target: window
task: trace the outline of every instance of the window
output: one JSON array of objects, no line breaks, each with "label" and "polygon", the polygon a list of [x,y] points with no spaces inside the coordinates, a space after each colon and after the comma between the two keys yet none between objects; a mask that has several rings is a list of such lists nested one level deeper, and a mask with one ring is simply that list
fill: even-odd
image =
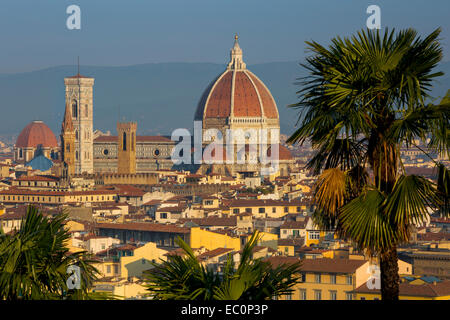
[{"label": "window", "polygon": [[133,131],[131,138],[131,151],[134,151],[134,146],[135,142],[134,144],[135,139],[135,135]]},{"label": "window", "polygon": [[330,300],[337,300],[337,291],[329,291],[330,296]]},{"label": "window", "polygon": [[72,116],[73,118],[77,118],[78,116],[78,109],[77,102],[75,99],[72,103]]},{"label": "window", "polygon": [[331,274],[330,277],[330,283],[332,284],[336,284],[336,275],[335,274]]},{"label": "window", "polygon": [[347,284],[350,284],[351,286],[352,282],[352,275],[347,275]]},{"label": "window", "polygon": [[350,293],[346,293],[346,300],[353,300],[353,295]]},{"label": "window", "polygon": [[321,283],[321,274],[315,274],[315,282],[317,283]]},{"label": "window", "polygon": [[360,300],[366,300],[365,297],[361,297]]},{"label": "window", "polygon": [[167,213],[160,213],[160,218],[163,219],[167,219]]},{"label": "window", "polygon": [[320,235],[319,231],[310,231],[309,233],[308,231],[308,236],[310,240],[318,240],[320,239]]},{"label": "window", "polygon": [[315,300],[321,300],[321,290],[314,290],[314,296]]},{"label": "window", "polygon": [[239,214],[239,209],[233,209],[233,213],[235,214]]},{"label": "window", "polygon": [[284,297],[286,297],[286,300],[292,300],[292,294],[288,294]]},{"label": "window", "polygon": [[142,259],[142,264],[146,264],[146,260],[144,259]]},{"label": "window", "polygon": [[288,207],[284,207],[284,212],[287,213],[289,212],[289,208]]},{"label": "window", "polygon": [[272,209],[272,213],[276,213],[276,208],[274,206]]},{"label": "window", "polygon": [[258,212],[261,213],[265,213],[265,208],[259,208]]},{"label": "window", "polygon": [[127,133],[123,132],[122,150],[125,151],[127,150],[126,141],[126,134]]},{"label": "window", "polygon": [[301,289],[299,290],[300,296],[300,300],[306,300],[306,289]]},{"label": "window", "polygon": [[111,273],[111,266],[109,265],[107,265],[107,273],[106,271],[107,274]]},{"label": "window", "polygon": [[307,274],[303,273],[301,275],[301,282],[306,282],[306,275]]},{"label": "window", "polygon": [[296,209],[298,213],[301,212],[301,207],[297,207]]},{"label": "window", "polygon": [[246,208],[245,211],[247,213],[252,213],[252,209],[250,208]]},{"label": "window", "polygon": [[114,265],[114,273],[117,274],[118,272],[118,265]]}]

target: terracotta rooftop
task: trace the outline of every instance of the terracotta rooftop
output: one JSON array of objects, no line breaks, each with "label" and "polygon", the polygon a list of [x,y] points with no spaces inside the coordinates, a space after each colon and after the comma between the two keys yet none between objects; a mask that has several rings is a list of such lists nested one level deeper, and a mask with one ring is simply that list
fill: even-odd
[{"label": "terracotta rooftop", "polygon": [[[368,261],[362,260],[338,259],[321,258],[316,259],[305,259],[301,260],[302,264],[300,269],[304,272],[331,273],[340,273],[347,274],[355,272],[358,268],[365,264]],[[300,260],[300,258],[294,257],[287,257],[277,256],[275,257],[271,257],[267,259],[273,266],[278,266],[282,264],[292,264]]]},{"label": "terracotta rooftop", "polygon": [[302,238],[296,238],[294,239],[278,239],[278,246],[303,246],[304,244],[304,239]]},{"label": "terracotta rooftop", "polygon": [[296,200],[288,201],[264,199],[237,199],[232,201],[229,205],[231,207],[253,207],[274,206],[300,206],[304,205],[304,203],[300,201]]},{"label": "terracotta rooftop", "polygon": [[[450,279],[445,281],[437,282],[435,284],[431,283],[419,284],[411,284],[407,282],[401,283],[399,285],[399,295],[402,296],[425,297],[429,297],[431,298],[435,297],[450,296]],[[369,289],[365,283],[352,292],[359,293],[375,293],[380,294],[380,290],[374,289]]]},{"label": "terracotta rooftop", "polygon": [[236,226],[237,221],[236,217],[216,217],[210,216],[212,217],[200,218],[185,218],[179,219],[179,223],[184,223],[190,221],[200,226],[221,226],[219,227],[227,226],[232,227]]},{"label": "terracotta rooftop", "polygon": [[34,176],[21,176],[15,181],[59,181],[60,179],[59,177],[46,175],[36,175]]},{"label": "terracotta rooftop", "polygon": [[127,230],[144,231],[153,232],[176,233],[181,233],[185,234],[190,233],[190,228],[180,227],[181,226],[163,224],[142,222],[142,223],[135,222],[131,223],[99,223],[95,226],[99,229],[106,229]]},{"label": "terracotta rooftop", "polygon": [[437,233],[434,233],[428,232],[424,234],[417,234],[417,240],[420,241],[446,241],[450,240],[450,233],[441,232]]},{"label": "terracotta rooftop", "polygon": [[210,251],[204,252],[206,253],[200,254],[197,258],[200,260],[205,260],[213,258],[219,256],[229,253],[233,251],[233,249],[227,248],[217,248],[215,249]]},{"label": "terracotta rooftop", "polygon": [[308,222],[306,218],[304,221],[285,221],[280,227],[280,229],[302,229],[306,228],[307,222]]}]

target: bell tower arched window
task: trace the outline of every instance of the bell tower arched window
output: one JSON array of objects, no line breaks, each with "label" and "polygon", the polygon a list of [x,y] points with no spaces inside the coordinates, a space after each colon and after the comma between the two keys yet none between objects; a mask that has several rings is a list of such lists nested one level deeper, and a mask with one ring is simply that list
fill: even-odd
[{"label": "bell tower arched window", "polygon": [[72,116],[73,118],[77,118],[78,116],[78,105],[76,100],[75,99],[72,103]]},{"label": "bell tower arched window", "polygon": [[127,150],[126,139],[126,134],[127,133],[123,132],[123,151],[126,151]]}]

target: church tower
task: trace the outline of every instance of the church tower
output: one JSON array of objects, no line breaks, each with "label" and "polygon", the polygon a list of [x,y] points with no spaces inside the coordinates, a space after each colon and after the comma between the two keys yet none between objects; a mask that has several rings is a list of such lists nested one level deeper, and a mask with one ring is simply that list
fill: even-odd
[{"label": "church tower", "polygon": [[118,167],[118,173],[132,174],[136,173],[136,140],[137,122],[120,123],[120,121],[117,125],[118,141]]},{"label": "church tower", "polygon": [[66,103],[64,118],[62,125],[61,136],[61,147],[63,167],[63,176],[68,177],[75,175],[75,132],[72,119],[71,111],[68,103]]},{"label": "church tower", "polygon": [[71,109],[71,113],[75,136],[75,174],[89,173],[93,173],[93,92],[94,78],[86,77],[79,74],[71,77],[67,77],[64,79],[65,85],[65,96],[66,104]]}]

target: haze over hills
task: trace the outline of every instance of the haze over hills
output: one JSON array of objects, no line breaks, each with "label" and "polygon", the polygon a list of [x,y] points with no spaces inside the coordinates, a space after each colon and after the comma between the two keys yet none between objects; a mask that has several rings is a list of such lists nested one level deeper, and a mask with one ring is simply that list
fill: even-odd
[{"label": "haze over hills", "polygon": [[[94,93],[94,129],[109,130],[115,135],[117,120],[138,121],[138,134],[153,135],[170,135],[175,128],[192,128],[194,114],[199,100],[204,90],[225,68],[225,64],[203,63],[159,63],[137,65],[122,67],[107,67],[81,66],[81,74],[95,78]],[[37,71],[17,74],[0,74],[0,105],[3,115],[0,119],[0,135],[17,135],[24,126],[33,120],[43,120],[58,137],[64,110],[64,77],[76,74],[76,66],[58,66]],[[267,86],[276,100],[280,115],[281,133],[292,134],[299,112],[286,106],[296,102],[298,86],[294,84],[297,78],[305,75],[305,70],[299,66],[297,62],[275,62],[262,64],[248,65],[248,69],[255,73]],[[450,87],[450,62],[444,62],[438,69],[446,73],[435,85],[432,93],[435,97],[444,95]]]}]

